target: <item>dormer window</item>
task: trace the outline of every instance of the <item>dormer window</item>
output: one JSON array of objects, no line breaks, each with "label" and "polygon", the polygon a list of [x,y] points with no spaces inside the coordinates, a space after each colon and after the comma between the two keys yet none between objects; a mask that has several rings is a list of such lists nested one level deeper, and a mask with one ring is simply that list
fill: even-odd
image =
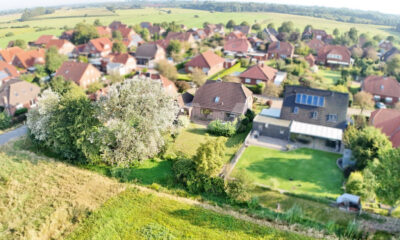
[{"label": "dormer window", "polygon": [[384,85],[380,85],[380,89],[383,90],[384,90]]},{"label": "dormer window", "polygon": [[298,107],[294,107],[293,112],[294,114],[298,114],[299,110],[299,108]]},{"label": "dormer window", "polygon": [[216,98],[215,96],[214,102],[217,103],[220,101],[220,97],[218,95]]}]

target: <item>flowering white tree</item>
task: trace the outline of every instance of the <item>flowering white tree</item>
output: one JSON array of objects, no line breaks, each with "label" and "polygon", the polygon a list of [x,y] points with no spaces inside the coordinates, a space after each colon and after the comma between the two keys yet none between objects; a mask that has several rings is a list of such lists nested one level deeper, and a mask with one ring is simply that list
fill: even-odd
[{"label": "flowering white tree", "polygon": [[33,135],[34,139],[41,141],[45,141],[49,134],[49,122],[52,116],[57,109],[59,104],[60,98],[58,94],[54,92],[50,89],[44,91],[40,97],[39,97],[37,102],[37,106],[29,111],[27,115],[27,125],[30,130],[31,134]]},{"label": "flowering white tree", "polygon": [[104,125],[103,129],[100,133],[101,147],[102,156],[105,161],[111,164],[126,165],[147,159],[153,157],[158,153],[164,145],[164,141],[163,134],[169,131],[173,128],[176,115],[178,111],[178,107],[174,99],[167,94],[162,87],[160,82],[150,79],[143,79],[136,78],[132,79],[128,79],[123,82],[112,85],[109,90],[107,95],[99,100],[99,117]]}]

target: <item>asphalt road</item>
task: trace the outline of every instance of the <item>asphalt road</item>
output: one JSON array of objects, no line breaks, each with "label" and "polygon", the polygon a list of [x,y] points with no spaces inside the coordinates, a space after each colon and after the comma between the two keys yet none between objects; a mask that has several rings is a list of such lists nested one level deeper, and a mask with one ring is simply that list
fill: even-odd
[{"label": "asphalt road", "polygon": [[16,129],[5,133],[0,135],[0,145],[3,145],[12,140],[23,136],[27,134],[27,130],[28,130],[27,126],[24,125]]}]

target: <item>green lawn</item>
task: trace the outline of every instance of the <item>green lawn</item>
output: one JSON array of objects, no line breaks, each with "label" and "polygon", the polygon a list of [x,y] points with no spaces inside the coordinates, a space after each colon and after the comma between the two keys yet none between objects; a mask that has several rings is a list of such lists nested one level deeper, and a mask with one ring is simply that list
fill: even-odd
[{"label": "green lawn", "polygon": [[327,86],[331,86],[336,84],[337,81],[341,79],[341,72],[336,70],[328,70],[320,69],[318,72],[319,75],[323,77],[323,85]]},{"label": "green lawn", "polygon": [[283,152],[262,147],[250,146],[245,151],[238,163],[234,171],[244,170],[255,179],[255,182],[274,188],[281,189],[291,192],[302,194],[307,194],[324,197],[336,197],[342,193],[341,186],[344,178],[342,173],[336,165],[336,159],[341,155],[309,149],[299,149],[287,152]]},{"label": "green lawn", "polygon": [[[217,138],[214,136],[208,135],[207,132],[206,126],[201,125],[197,124],[190,124],[190,126],[182,131],[178,136],[175,141],[175,142],[168,151],[181,152],[190,156],[196,155],[196,151],[200,144],[206,141],[207,138]],[[246,137],[248,133],[244,133],[238,134],[228,138],[224,138],[227,140],[226,147],[227,147],[225,157],[225,161],[228,162],[240,147]]]},{"label": "green lawn", "polygon": [[[108,24],[114,20],[118,20],[123,22],[128,25],[133,25],[145,21],[159,23],[164,21],[169,22],[174,21],[178,24],[184,24],[188,27],[201,27],[206,20],[215,23],[225,23],[232,18],[237,22],[246,21],[250,23],[258,22],[264,27],[269,23],[273,23],[278,27],[282,22],[290,20],[294,22],[296,28],[303,29],[306,25],[311,24],[316,28],[324,29],[330,34],[337,27],[341,32],[347,31],[352,27],[358,28],[359,33],[369,33],[372,35],[381,35],[385,37],[389,35],[400,36],[389,26],[383,26],[364,24],[345,23],[318,18],[285,14],[265,12],[242,12],[238,14],[235,12],[215,12],[186,9],[170,9],[171,13],[167,14],[164,9],[153,8],[117,10],[113,13],[102,8],[73,9],[63,8],[52,14],[40,16],[35,19],[24,22],[16,21],[21,16],[18,14],[0,16],[0,28],[5,27],[7,29],[0,29],[0,47],[5,47],[10,40],[21,39],[29,41],[33,40],[42,34],[61,34],[63,26],[72,27],[77,23],[84,21],[91,23],[96,19],[100,20],[102,24]],[[55,29],[43,32],[34,32],[34,27],[54,27]],[[21,26],[28,25],[30,27],[21,29],[11,28],[11,26]],[[16,35],[9,37],[3,36],[8,32],[12,32]]]},{"label": "green lawn", "polygon": [[140,192],[133,189],[124,192],[117,197],[108,201],[101,209],[89,217],[77,231],[70,235],[68,239],[90,239],[94,240],[99,239],[167,239],[277,239],[308,239],[308,238],[295,234],[284,232],[242,221],[229,216],[218,214],[208,210],[205,210],[199,207],[157,196]]},{"label": "green lawn", "polygon": [[232,73],[239,72],[241,68],[241,67],[240,63],[238,63],[236,64],[230,68],[222,71],[216,74],[209,79],[214,80],[216,80],[221,79],[226,76],[229,75],[234,74]]}]

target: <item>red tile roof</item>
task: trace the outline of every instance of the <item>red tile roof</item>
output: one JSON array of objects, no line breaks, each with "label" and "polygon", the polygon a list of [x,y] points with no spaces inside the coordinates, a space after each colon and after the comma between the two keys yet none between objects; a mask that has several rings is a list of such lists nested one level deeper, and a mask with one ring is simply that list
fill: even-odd
[{"label": "red tile roof", "polygon": [[1,50],[0,51],[0,56],[3,60],[4,61],[11,64],[13,60],[13,59],[16,55],[16,54],[24,52],[24,50],[18,47],[10,47],[12,48],[8,48]]},{"label": "red tile roof", "polygon": [[136,33],[135,32],[134,30],[130,28],[125,26],[122,26],[118,28],[118,30],[121,34],[124,39],[130,39],[132,34]]},{"label": "red tile roof", "polygon": [[57,39],[57,37],[53,35],[43,35],[39,37],[34,43],[36,45],[46,45],[49,41],[53,39]]},{"label": "red tile roof", "polygon": [[65,44],[70,43],[68,40],[58,39],[52,39],[54,40],[50,40],[46,45],[46,47],[47,49],[54,46],[55,47],[58,49],[62,48]]},{"label": "red tile roof", "polygon": [[256,65],[251,67],[244,72],[239,75],[240,78],[248,78],[252,79],[263,80],[267,82],[273,82],[275,78],[278,71],[278,70],[275,69],[266,65]]},{"label": "red tile roof", "polygon": [[228,40],[233,39],[243,39],[247,37],[240,31],[234,31],[230,33],[226,36],[227,41]]},{"label": "red tile roof", "polygon": [[[346,47],[338,45],[326,45],[320,49],[318,53],[318,60],[322,62],[326,62],[328,59],[329,61],[328,56],[330,54],[338,55],[342,56],[342,60],[341,58],[339,61],[348,63],[349,65],[350,63],[351,57],[351,53]],[[337,61],[339,60],[337,59],[332,59],[330,60]]]},{"label": "red tile roof", "polygon": [[100,37],[111,37],[112,33],[111,34],[111,29],[109,27],[103,26],[97,26],[96,29]]},{"label": "red tile roof", "polygon": [[394,148],[400,147],[400,111],[392,109],[380,109],[373,112],[372,113],[370,119],[370,124],[377,128],[381,129],[382,132],[386,135],[387,135],[390,140]]},{"label": "red tile roof", "polygon": [[315,64],[315,57],[310,53],[309,55],[305,57],[305,60],[309,63],[310,67],[314,66]]},{"label": "red tile roof", "polygon": [[234,39],[226,41],[224,45],[224,50],[227,51],[234,52],[238,52],[247,53],[249,50],[251,46],[248,40],[243,38],[241,39]]},{"label": "red tile roof", "polygon": [[111,61],[112,62],[116,63],[127,64],[129,59],[133,59],[135,58],[128,53],[121,53],[119,54],[113,54],[109,56]]},{"label": "red tile roof", "polygon": [[362,87],[363,91],[370,93],[373,95],[376,95],[388,97],[399,97],[400,99],[400,85],[398,81],[394,78],[393,77],[373,76],[368,76],[364,81]]},{"label": "red tile roof", "polygon": [[27,68],[32,67],[37,64],[44,64],[45,62],[45,50],[43,49],[35,49],[37,50],[32,50],[24,52],[18,53],[15,58],[19,60],[19,63],[23,66],[20,66],[26,69]]},{"label": "red tile roof", "polygon": [[0,72],[3,72],[7,74],[9,76],[5,77],[0,75],[0,77],[4,77],[5,78],[0,78],[3,82],[19,76],[19,72],[17,70],[14,66],[3,61],[0,61]]},{"label": "red tile roof", "polygon": [[98,52],[109,51],[111,50],[113,44],[112,43],[110,39],[105,37],[101,37],[103,38],[99,38],[90,40],[90,43],[95,47]]},{"label": "red tile roof", "polygon": [[[73,81],[78,85],[80,85],[80,81],[88,68],[92,64],[88,63],[77,62],[67,61],[69,62],[64,62],[60,68],[57,71],[55,76],[63,76],[65,80]],[[98,71],[97,68],[96,71]]]},{"label": "red tile roof", "polygon": [[178,32],[169,32],[165,39],[168,40],[172,40],[185,41],[189,41],[190,39],[193,35],[191,32],[186,32],[182,33]]},{"label": "red tile roof", "polygon": [[0,88],[0,105],[4,106],[7,105],[16,106],[19,104],[23,104],[27,103],[31,100],[36,99],[40,91],[40,87],[34,84],[18,79],[12,79],[4,83]]},{"label": "red tile roof", "polygon": [[186,65],[189,66],[200,68],[211,68],[219,64],[224,62],[225,60],[221,57],[215,54],[213,51],[209,50],[196,56],[189,61]]},{"label": "red tile roof", "polygon": [[318,53],[319,50],[325,46],[325,43],[321,40],[315,38],[306,43],[311,49],[315,51],[315,53]]}]

